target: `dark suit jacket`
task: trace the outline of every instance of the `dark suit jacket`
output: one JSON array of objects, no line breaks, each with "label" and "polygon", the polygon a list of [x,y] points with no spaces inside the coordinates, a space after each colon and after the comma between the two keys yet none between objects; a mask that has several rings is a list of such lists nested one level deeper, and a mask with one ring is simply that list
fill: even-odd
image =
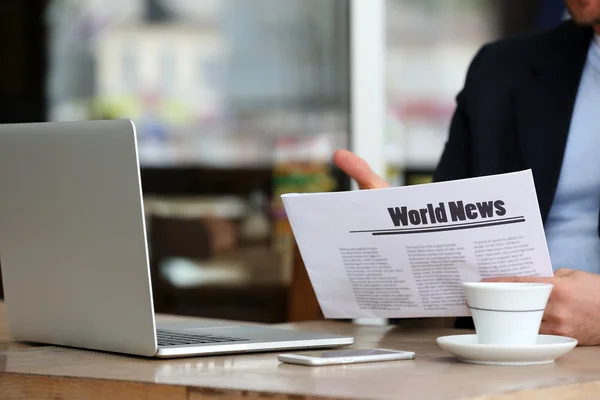
[{"label": "dark suit jacket", "polygon": [[[556,190],[572,113],[580,79],[593,33],[591,28],[578,26],[569,20],[554,29],[541,33],[501,40],[484,46],[474,58],[469,68],[463,90],[457,95],[457,107],[451,123],[449,137],[434,176],[434,181],[442,181],[510,172],[532,168],[542,219],[546,221]],[[460,319],[458,326],[473,327],[469,321]]]},{"label": "dark suit jacket", "polygon": [[592,28],[576,26],[572,21],[567,21],[552,30],[532,35],[505,39],[484,46],[477,54],[470,65],[463,90],[457,95],[457,107],[451,123],[448,141],[434,176],[435,182],[509,172],[532,168],[542,218],[545,223],[555,193],[578,86],[593,33]]}]

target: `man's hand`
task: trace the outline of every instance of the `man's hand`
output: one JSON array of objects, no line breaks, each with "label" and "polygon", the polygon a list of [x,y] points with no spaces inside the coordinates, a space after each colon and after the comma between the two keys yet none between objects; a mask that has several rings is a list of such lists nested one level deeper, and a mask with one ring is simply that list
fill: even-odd
[{"label": "man's hand", "polygon": [[352,153],[346,150],[339,150],[334,153],[333,160],[334,162],[339,168],[356,181],[360,189],[369,189],[386,188],[391,186],[384,179],[375,173],[363,159]]},{"label": "man's hand", "polygon": [[540,330],[540,334],[547,334],[573,337],[582,345],[600,345],[600,275],[587,272],[568,269],[558,269],[553,278],[523,277],[507,277],[488,279],[484,281],[503,282],[529,282],[552,283],[553,287],[543,318]]}]

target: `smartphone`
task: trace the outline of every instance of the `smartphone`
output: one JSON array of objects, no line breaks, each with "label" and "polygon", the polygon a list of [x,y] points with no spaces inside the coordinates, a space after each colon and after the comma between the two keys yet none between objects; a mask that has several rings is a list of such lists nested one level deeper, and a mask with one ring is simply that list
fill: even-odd
[{"label": "smartphone", "polygon": [[415,352],[384,349],[348,349],[344,350],[318,351],[302,353],[280,354],[278,360],[282,362],[287,363],[311,366],[316,366],[342,364],[372,362],[380,361],[403,360],[415,359]]}]

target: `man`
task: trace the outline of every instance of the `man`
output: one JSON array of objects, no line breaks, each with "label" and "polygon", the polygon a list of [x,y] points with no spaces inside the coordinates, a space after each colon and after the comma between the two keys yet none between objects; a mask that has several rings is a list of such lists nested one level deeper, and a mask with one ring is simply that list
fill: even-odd
[{"label": "man", "polygon": [[[463,90],[457,96],[457,106],[452,121],[448,140],[434,176],[435,182],[509,172],[531,168],[533,172],[540,208],[555,274],[554,278],[510,277],[493,279],[499,281],[550,282],[554,285],[539,332],[574,337],[583,345],[600,345],[600,234],[599,219],[600,197],[600,74],[600,0],[564,0],[572,19],[547,32],[502,40],[484,46],[474,58],[469,68]],[[388,183],[374,173],[365,162],[350,152],[340,150],[334,156],[334,162],[364,189],[388,187]]]}]

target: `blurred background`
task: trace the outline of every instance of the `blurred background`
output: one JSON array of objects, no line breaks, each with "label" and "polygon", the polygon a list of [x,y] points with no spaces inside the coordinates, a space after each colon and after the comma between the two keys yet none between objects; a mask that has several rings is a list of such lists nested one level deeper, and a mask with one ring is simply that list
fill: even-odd
[{"label": "blurred background", "polygon": [[462,86],[469,62],[482,44],[495,39],[554,26],[565,16],[562,0],[14,0],[3,0],[0,9],[0,123],[119,118],[131,118],[136,123],[147,221],[156,312],[267,322],[279,322],[318,318],[319,311],[279,199],[280,193],[349,190],[353,184],[329,163],[333,150],[342,147],[356,151],[396,186],[428,182],[441,153],[454,107],[454,98]]}]

